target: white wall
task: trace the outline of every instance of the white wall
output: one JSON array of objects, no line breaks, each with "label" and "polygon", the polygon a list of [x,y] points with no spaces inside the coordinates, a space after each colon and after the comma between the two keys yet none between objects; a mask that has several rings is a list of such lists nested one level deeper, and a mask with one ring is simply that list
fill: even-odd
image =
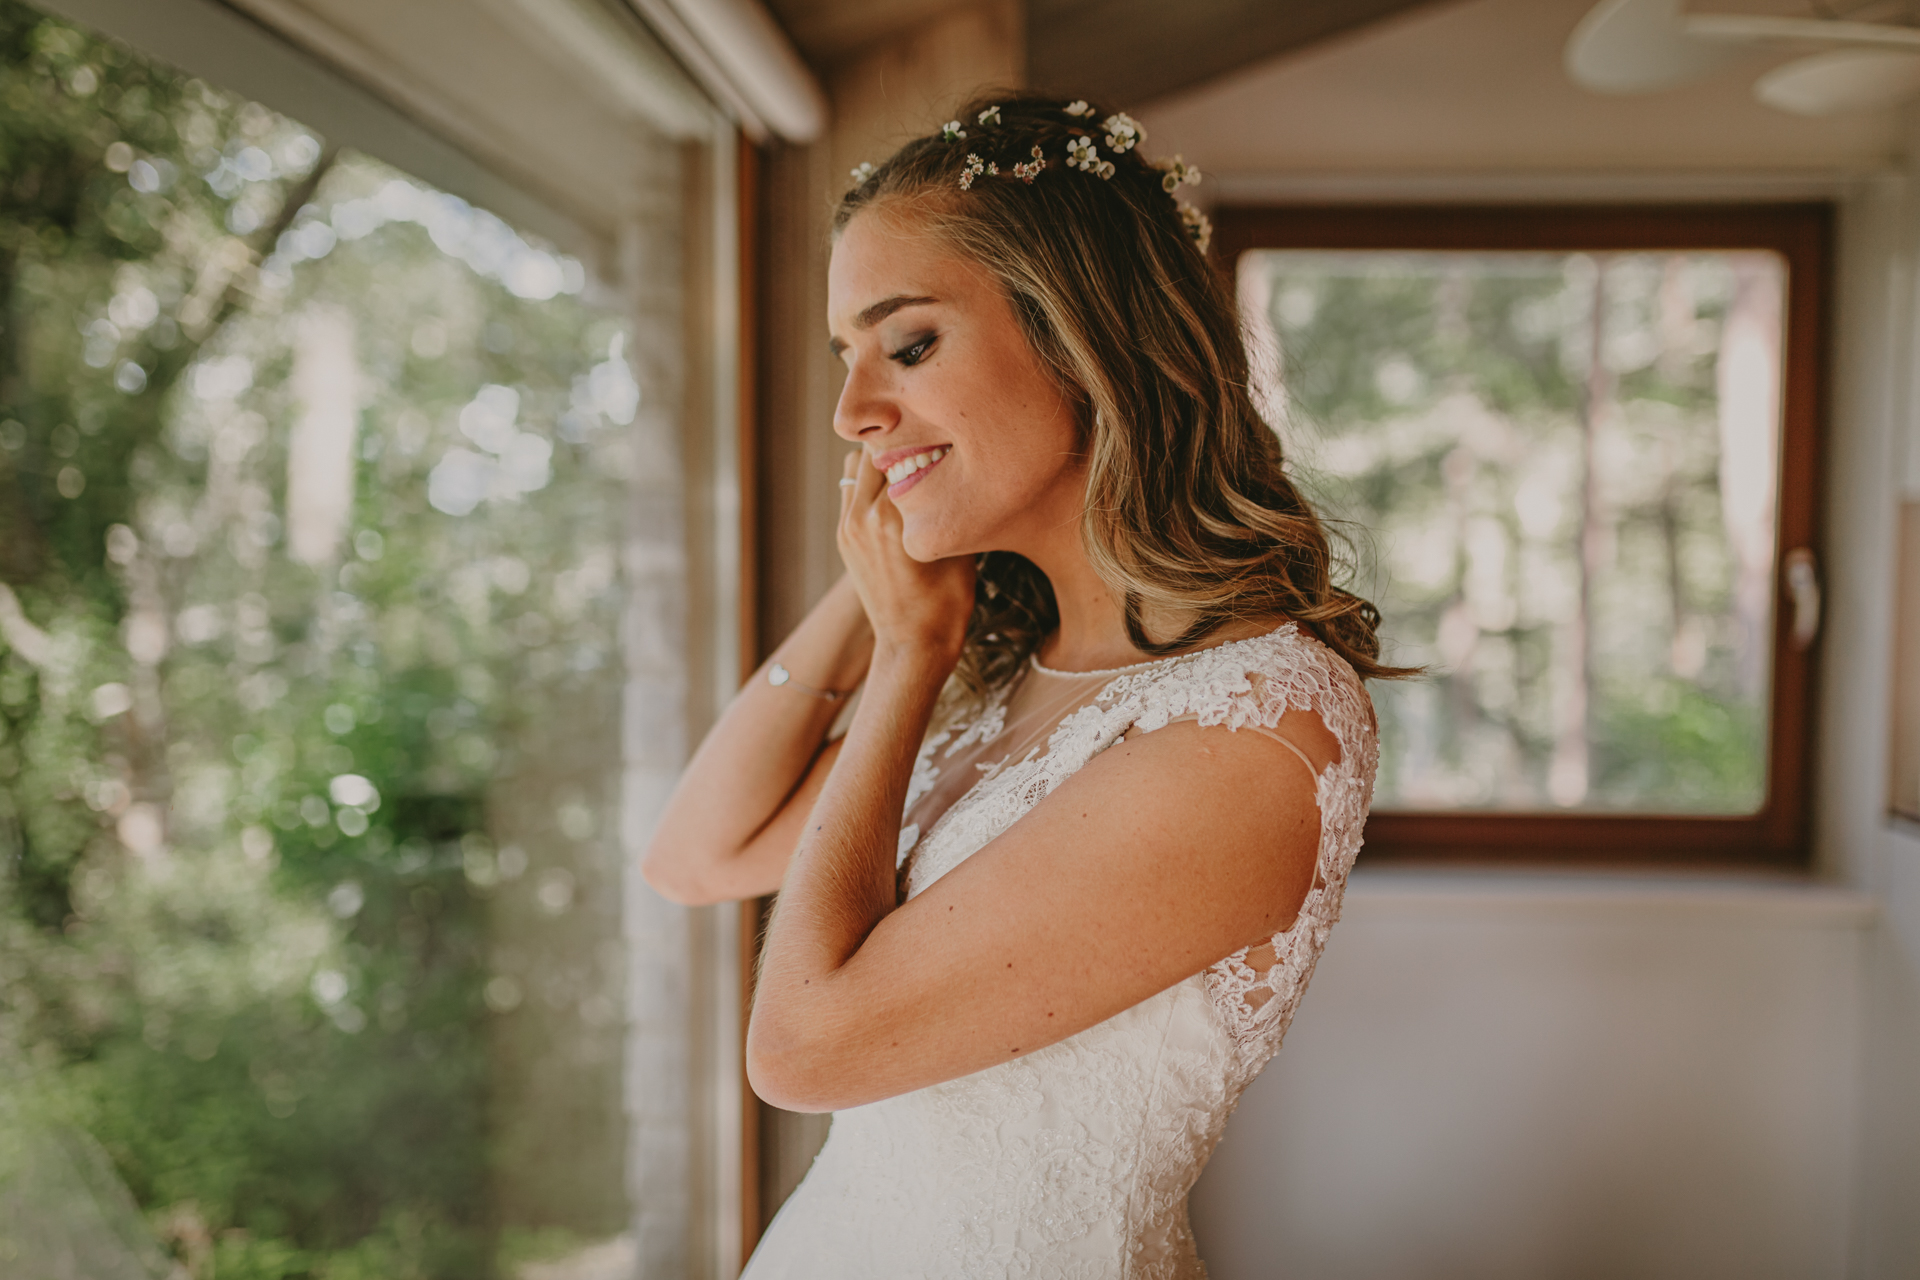
[{"label": "white wall", "polygon": [[1629,881],[1597,876],[1360,873],[1283,1053],[1250,1089],[1192,1200],[1195,1229],[1214,1280],[1537,1280],[1541,1277],[1840,1280],[1846,1267],[1871,899],[1857,893],[1751,880]]},{"label": "white wall", "polygon": [[[1889,672],[1920,657],[1891,651],[1894,516],[1920,419],[1914,320],[1920,223],[1907,179],[1897,171],[1841,184],[1824,551],[1828,597],[1817,748],[1816,877],[1764,886],[1732,879],[1688,884],[1608,875],[1361,874],[1285,1051],[1249,1093],[1192,1201],[1196,1227],[1214,1276],[1421,1280],[1449,1277],[1821,1277],[1904,1280],[1920,1274],[1920,834],[1886,817]],[[1579,195],[1606,189],[1603,171]]]},{"label": "white wall", "polygon": [[1868,1008],[1853,1274],[1865,1280],[1895,1280],[1920,1274],[1920,833],[1889,830],[1881,842],[1877,895],[1882,907],[1882,923],[1870,939],[1867,969]]},{"label": "white wall", "polygon": [[1920,655],[1893,652],[1898,506],[1905,462],[1920,444],[1920,370],[1916,299],[1920,294],[1920,202],[1916,202],[1915,145],[1920,108],[1910,108],[1903,166],[1860,186],[1841,207],[1832,423],[1827,460],[1825,562],[1828,608],[1818,705],[1816,851],[1821,870],[1874,896],[1882,915],[1864,959],[1867,999],[1855,1201],[1851,1206],[1850,1274],[1866,1280],[1909,1280],[1920,1273],[1920,840],[1888,819],[1892,686],[1894,664],[1920,661]]},{"label": "white wall", "polygon": [[[1882,900],[1885,924],[1875,937],[1869,963],[1870,1021],[1867,1040],[1859,1238],[1860,1274],[1877,1278],[1920,1273],[1920,823],[1896,822],[1871,841],[1858,877]],[[1907,302],[1887,358],[1892,378],[1906,395],[1894,395],[1889,425],[1897,471],[1904,476],[1902,499],[1920,504],[1920,359],[1915,359],[1915,315],[1920,309],[1920,212],[1909,206],[1900,221],[1906,235],[1903,246],[1886,271],[1889,291],[1904,292]],[[1920,665],[1920,652],[1894,652],[1890,660],[1911,670]],[[1907,566],[1904,590],[1913,591],[1913,567]],[[1909,123],[1920,126],[1920,110]]]},{"label": "white wall", "polygon": [[[1688,885],[1620,875],[1361,874],[1285,1051],[1248,1095],[1192,1201],[1196,1230],[1216,1278],[1431,1280],[1443,1277],[1821,1277],[1904,1280],[1920,1274],[1920,837],[1886,817],[1889,671],[1920,656],[1891,652],[1892,549],[1905,443],[1920,418],[1913,321],[1920,222],[1898,171],[1842,184],[1824,549],[1828,595],[1817,749],[1816,876],[1764,886],[1731,878]],[[1578,195],[1606,189],[1602,171]]]},{"label": "white wall", "polygon": [[[1638,876],[1361,875],[1285,1050],[1251,1090],[1192,1201],[1196,1231],[1217,1280],[1441,1280],[1446,1277],[1778,1277],[1908,1280],[1920,1275],[1920,836],[1886,817],[1889,673],[1920,656],[1892,651],[1893,523],[1904,475],[1920,491],[1919,204],[1913,198],[1918,113],[1795,120],[1754,103],[1749,86],[1765,60],[1688,88],[1636,99],[1585,95],[1565,79],[1559,51],[1591,0],[1469,0],[1433,6],[1141,109],[1153,146],[1199,163],[1224,199],[1533,201],[1835,198],[1840,210],[1822,556],[1829,602],[1818,698],[1815,873],[1797,883],[1684,885]],[[1784,11],[1798,0],[1741,0],[1740,10]]]}]

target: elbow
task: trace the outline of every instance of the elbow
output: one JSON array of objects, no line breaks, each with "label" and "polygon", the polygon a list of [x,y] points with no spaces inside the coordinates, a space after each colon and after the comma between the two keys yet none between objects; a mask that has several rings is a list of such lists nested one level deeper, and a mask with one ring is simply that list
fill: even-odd
[{"label": "elbow", "polygon": [[832,1086],[833,1071],[821,1069],[824,1046],[807,1044],[806,1039],[768,1025],[757,1009],[749,1028],[746,1047],[746,1073],[750,1087],[761,1100],[783,1110],[801,1113],[825,1113],[850,1104],[846,1099],[835,1096]]}]

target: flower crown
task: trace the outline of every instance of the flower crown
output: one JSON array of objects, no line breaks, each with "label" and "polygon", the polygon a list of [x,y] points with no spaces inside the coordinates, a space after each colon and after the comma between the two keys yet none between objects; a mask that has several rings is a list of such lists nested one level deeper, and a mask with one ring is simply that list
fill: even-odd
[{"label": "flower crown", "polygon": [[[1123,111],[1108,116],[1096,126],[1090,123],[1095,111],[1085,100],[1076,100],[1064,106],[1065,115],[1089,122],[1084,128],[1069,126],[1064,162],[1067,167],[1110,180],[1116,171],[1115,161],[1102,155],[1101,143],[1109,154],[1117,157],[1135,149],[1147,136],[1139,122]],[[1204,213],[1176,196],[1180,187],[1199,184],[1202,176],[1198,168],[1187,165],[1179,155],[1164,163],[1143,162],[1162,171],[1161,186],[1175,201],[1182,224],[1203,255],[1207,251],[1213,228]],[[1000,177],[1002,172],[997,164],[967,150],[957,178],[959,188],[966,192],[981,176]],[[1008,176],[1030,184],[1055,161],[1038,143],[1029,150],[1030,160],[1011,166]],[[972,126],[977,130],[991,130],[1002,126],[1000,107],[994,104],[979,112]],[[969,136],[969,127],[956,119],[943,125],[940,141],[947,143],[964,142]],[[850,172],[856,187],[863,185],[878,172],[872,163],[862,163]]]}]

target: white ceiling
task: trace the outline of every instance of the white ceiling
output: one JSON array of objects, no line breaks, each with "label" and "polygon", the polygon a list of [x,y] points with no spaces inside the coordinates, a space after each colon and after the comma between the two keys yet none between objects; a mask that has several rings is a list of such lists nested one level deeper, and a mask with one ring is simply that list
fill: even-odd
[{"label": "white ceiling", "polygon": [[[1812,120],[1787,115],[1754,102],[1749,88],[1756,73],[1791,53],[1761,54],[1752,65],[1685,88],[1641,97],[1604,97],[1582,90],[1568,79],[1561,64],[1566,38],[1594,0],[1461,0],[1396,16],[1346,37],[1243,69],[1138,111],[1151,134],[1150,149],[1160,154],[1182,153],[1205,171],[1236,175],[1653,172],[1723,173],[1781,171],[1855,172],[1885,167],[1902,153],[1903,125],[1895,111]],[[1697,0],[1689,8],[1806,14],[1806,5],[1790,0]]]}]

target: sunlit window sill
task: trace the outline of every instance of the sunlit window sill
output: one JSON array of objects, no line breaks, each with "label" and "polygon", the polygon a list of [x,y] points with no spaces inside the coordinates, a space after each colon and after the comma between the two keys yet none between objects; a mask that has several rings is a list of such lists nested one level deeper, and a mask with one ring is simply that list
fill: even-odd
[{"label": "sunlit window sill", "polygon": [[1350,879],[1346,902],[1368,916],[1467,911],[1537,915],[1544,913],[1600,920],[1609,917],[1684,916],[1863,930],[1871,927],[1879,915],[1879,902],[1870,893],[1801,876],[1747,872],[1723,873],[1531,868],[1359,868]]}]

